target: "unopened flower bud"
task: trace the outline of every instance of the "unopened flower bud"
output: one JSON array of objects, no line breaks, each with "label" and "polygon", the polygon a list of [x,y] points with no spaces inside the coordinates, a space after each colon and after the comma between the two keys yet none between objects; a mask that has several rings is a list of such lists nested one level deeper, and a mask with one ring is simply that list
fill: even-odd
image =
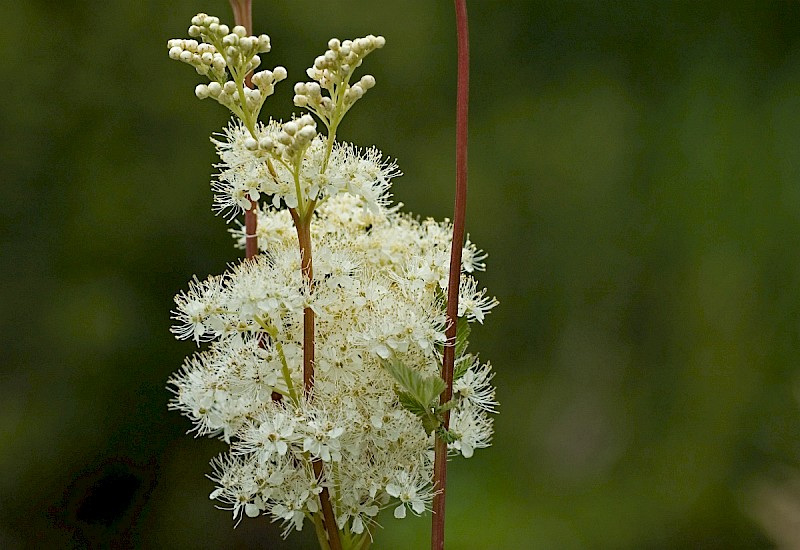
[{"label": "unopened flower bud", "polygon": [[222,86],[217,82],[211,82],[208,86],[209,93],[211,97],[216,98],[221,94],[222,90]]},{"label": "unopened flower bud", "polygon": [[361,78],[359,83],[361,87],[365,90],[370,89],[375,86],[376,82],[375,78],[371,75],[366,75]]},{"label": "unopened flower bud", "polygon": [[299,131],[298,135],[304,139],[309,141],[313,139],[316,135],[315,129],[311,126],[305,126]]},{"label": "unopened flower bud", "polygon": [[195,94],[200,100],[207,98],[210,94],[208,85],[202,84],[198,84],[195,89]]}]

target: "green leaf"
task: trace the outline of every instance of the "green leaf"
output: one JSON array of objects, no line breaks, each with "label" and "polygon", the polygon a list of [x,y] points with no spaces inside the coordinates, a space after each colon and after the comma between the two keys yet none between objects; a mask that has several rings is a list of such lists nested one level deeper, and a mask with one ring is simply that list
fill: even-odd
[{"label": "green leaf", "polygon": [[429,414],[421,418],[425,432],[429,435],[435,430],[439,429],[441,425],[441,420],[432,414]]},{"label": "green leaf", "polygon": [[418,416],[423,416],[430,413],[429,409],[417,401],[409,394],[403,391],[395,390],[401,405],[408,411]]},{"label": "green leaf", "polygon": [[439,376],[435,375],[425,377],[416,371],[396,360],[389,363],[385,363],[387,368],[397,382],[400,387],[401,391],[407,393],[409,397],[427,409],[431,404],[446,388],[446,384]]},{"label": "green leaf", "polygon": [[456,332],[455,357],[458,358],[464,354],[468,345],[468,339],[471,329],[466,317],[461,317],[457,319]]},{"label": "green leaf", "polygon": [[384,365],[396,380],[399,387],[395,391],[402,406],[411,413],[419,417],[427,434],[430,434],[441,426],[442,421],[438,404],[434,402],[446,388],[446,384],[440,377],[435,375],[426,377],[395,359],[391,362],[385,361]]},{"label": "green leaf", "polygon": [[463,356],[458,358],[457,357],[454,367],[454,375],[453,379],[455,381],[461,378],[473,364],[475,357],[471,354],[467,354]]}]

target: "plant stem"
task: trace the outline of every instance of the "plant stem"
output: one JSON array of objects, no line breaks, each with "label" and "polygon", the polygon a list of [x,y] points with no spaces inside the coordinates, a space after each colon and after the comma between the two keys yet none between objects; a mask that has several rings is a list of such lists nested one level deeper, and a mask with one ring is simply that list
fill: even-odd
[{"label": "plant stem", "polygon": [[248,34],[252,33],[252,0],[229,0],[234,14],[235,23],[242,26],[246,29]]},{"label": "plant stem", "polygon": [[[258,254],[257,231],[257,202],[251,200],[251,206],[245,213],[245,258],[252,258]],[[234,14],[235,24],[243,26],[247,31],[249,35],[252,31],[252,0],[229,0]],[[249,74],[245,81],[249,84]]]},{"label": "plant stem", "polygon": [[[313,264],[311,240],[311,221],[314,204],[312,200],[306,212],[300,212],[292,208],[290,212],[296,228],[301,254],[301,271],[306,282],[311,286],[313,282]],[[305,394],[308,398],[313,388],[314,378],[315,341],[315,315],[313,309],[306,307],[304,313],[303,376]],[[328,488],[324,486],[319,496],[324,519],[325,529],[328,534],[328,540],[331,550],[342,550],[339,534]],[[320,483],[324,481],[322,461],[315,459],[312,463],[314,474]]]},{"label": "plant stem", "polygon": [[[451,400],[453,382],[459,289],[466,208],[467,172],[469,58],[468,24],[466,6],[466,0],[455,0],[458,51],[456,154],[456,190],[448,288],[446,341],[443,353],[442,375],[447,387],[440,397],[440,404],[443,405]],[[431,550],[444,550],[447,459],[447,444],[442,437],[437,437],[435,445],[434,486],[437,491],[433,500]],[[444,413],[444,426],[446,430],[449,426],[450,413],[447,409]]]},{"label": "plant stem", "polygon": [[[314,382],[315,338],[315,315],[313,309],[307,306],[304,310],[303,334],[304,338],[303,363],[303,373],[304,389],[307,395],[311,392]],[[311,216],[303,216],[295,209],[290,209],[296,227],[301,255],[301,269],[304,279],[310,287],[313,281],[313,265],[310,220]]]}]

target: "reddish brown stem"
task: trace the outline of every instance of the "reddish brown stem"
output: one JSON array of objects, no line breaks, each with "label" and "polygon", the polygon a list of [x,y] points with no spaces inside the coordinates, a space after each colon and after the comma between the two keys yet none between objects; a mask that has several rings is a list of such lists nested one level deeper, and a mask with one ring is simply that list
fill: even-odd
[{"label": "reddish brown stem", "polygon": [[[245,212],[245,258],[252,258],[258,254],[257,232],[257,202],[251,200],[251,208]],[[235,24],[243,26],[247,31],[248,35],[252,33],[252,0],[229,0],[233,11]],[[246,81],[249,87],[249,74]]]},{"label": "reddish brown stem", "polygon": [[[304,339],[303,362],[303,375],[304,387],[306,394],[310,393],[314,383],[315,341],[315,314],[311,308],[307,306],[304,310],[304,318],[303,329]],[[297,233],[301,255],[301,269],[304,279],[310,286],[313,281],[313,267],[310,219],[302,219],[295,209],[290,209]]]},{"label": "reddish brown stem", "polygon": [[[466,208],[467,182],[468,104],[469,69],[469,48],[466,0],[455,0],[455,5],[458,49],[457,56],[457,110],[456,147],[456,191],[448,289],[446,343],[444,347],[442,370],[442,377],[446,383],[446,388],[440,398],[440,403],[444,404],[451,400],[452,394],[458,303]],[[443,550],[445,542],[445,519],[447,456],[447,444],[441,437],[437,437],[435,447],[434,486],[437,491],[433,500],[433,509],[431,546],[432,550]],[[444,427],[448,429],[450,416],[449,410],[444,413]]]},{"label": "reddish brown stem", "polygon": [[245,257],[249,259],[257,255],[258,254],[257,225],[257,210],[258,206],[255,201],[251,201],[251,208],[245,212]]},{"label": "reddish brown stem", "polygon": [[[302,218],[296,209],[291,208],[290,212],[297,232],[301,256],[301,271],[306,282],[311,286],[313,282],[313,264],[311,234],[311,217],[308,212]],[[315,314],[311,308],[307,306],[304,310],[303,378],[305,395],[309,395],[313,389],[314,381],[315,337]],[[339,534],[328,489],[323,487],[320,498],[326,532],[331,550],[342,550]],[[320,482],[324,482],[323,467],[321,460],[316,459],[311,462],[316,477]],[[313,203],[309,208],[309,213],[313,208]]]},{"label": "reddish brown stem", "polygon": [[[304,278],[310,285],[313,280],[313,271],[310,226],[310,215],[307,214],[306,219],[301,220],[295,208],[290,210],[297,232],[302,259],[301,267]],[[303,368],[304,390],[308,395],[313,387],[314,343],[314,311],[310,308],[304,308],[304,347]],[[323,487],[320,497],[326,531],[331,550],[342,550],[340,539],[328,489]],[[251,208],[245,212],[245,232],[246,258],[250,258],[258,254],[257,235],[257,203],[251,200]],[[252,0],[230,0],[236,24],[245,27],[249,35],[252,33]],[[315,476],[321,483],[323,480],[323,466],[319,460],[313,460],[312,465]],[[250,86],[250,75],[246,76],[245,83]]]}]

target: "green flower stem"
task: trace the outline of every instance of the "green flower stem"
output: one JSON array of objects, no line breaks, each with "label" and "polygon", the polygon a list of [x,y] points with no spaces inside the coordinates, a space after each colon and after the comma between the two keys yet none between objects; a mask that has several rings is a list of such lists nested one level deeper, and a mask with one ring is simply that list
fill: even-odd
[{"label": "green flower stem", "polygon": [[368,550],[372,542],[372,540],[368,532],[364,532],[360,534],[353,534],[347,525],[340,533],[343,550]]},{"label": "green flower stem", "polygon": [[247,109],[246,100],[244,93],[244,77],[236,71],[232,71],[239,95],[239,102],[241,106],[241,111],[243,116],[242,119],[245,125],[253,138],[257,139],[255,128],[255,121],[251,112]]},{"label": "green flower stem", "polygon": [[303,195],[300,183],[300,168],[299,164],[291,170],[295,185],[295,189],[298,202],[298,206],[297,208],[300,215],[301,224],[306,216],[305,196]]},{"label": "green flower stem", "polygon": [[[282,365],[282,375],[287,386],[288,394],[294,405],[299,406],[299,398],[295,392],[288,363],[286,359],[282,344],[278,339],[277,329],[269,325],[257,316],[254,316],[256,321],[265,331],[272,338],[279,355]],[[274,391],[283,395],[287,395],[287,394],[276,389]]]},{"label": "green flower stem", "polygon": [[328,542],[327,536],[323,522],[322,517],[318,514],[312,514],[312,519],[314,524],[317,537],[321,550],[330,550],[330,546]]}]

